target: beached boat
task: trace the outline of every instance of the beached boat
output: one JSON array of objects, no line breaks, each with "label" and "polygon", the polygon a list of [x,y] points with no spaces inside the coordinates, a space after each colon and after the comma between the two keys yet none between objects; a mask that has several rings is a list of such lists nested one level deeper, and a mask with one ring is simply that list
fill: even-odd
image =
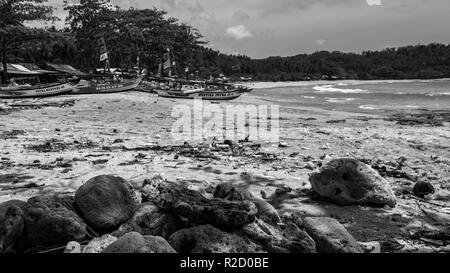
[{"label": "beached boat", "polygon": [[92,81],[83,80],[78,84],[77,89],[73,94],[90,94],[111,93],[124,92],[132,90],[136,88],[140,83],[144,76],[144,72],[143,74],[133,79],[109,80],[102,82],[91,80]]},{"label": "beached boat", "polygon": [[150,79],[152,83],[154,93],[158,94],[159,97],[187,99],[191,99],[200,98],[206,100],[231,100],[239,98],[247,90],[231,84],[225,84],[201,81],[193,81],[170,78],[162,78],[154,77]]},{"label": "beached boat", "polygon": [[76,90],[77,86],[81,79],[75,79],[66,82],[60,83],[55,83],[42,85],[42,84],[37,85],[33,86],[26,86],[4,87],[0,88],[0,98],[5,99],[31,98],[47,97],[52,96],[56,96],[70,93]]},{"label": "beached boat", "polygon": [[175,90],[153,89],[157,93],[159,97],[175,98],[186,99],[192,99],[215,100],[231,100],[239,98],[243,93],[237,89],[227,90],[207,91],[202,88],[201,89],[185,90],[186,91],[179,90]]}]

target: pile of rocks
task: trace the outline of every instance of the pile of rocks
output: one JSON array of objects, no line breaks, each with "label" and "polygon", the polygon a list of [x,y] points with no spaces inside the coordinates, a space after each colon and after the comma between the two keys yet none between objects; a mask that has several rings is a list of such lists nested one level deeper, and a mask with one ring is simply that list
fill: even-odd
[{"label": "pile of rocks", "polygon": [[[27,202],[11,201],[0,204],[0,252],[46,252],[55,251],[73,253],[213,253],[353,253],[364,252],[364,248],[352,236],[337,220],[330,218],[307,218],[303,219],[299,216],[279,216],[277,210],[263,199],[256,197],[246,190],[229,184],[217,185],[212,192],[212,197],[168,181],[160,176],[145,180],[140,189],[133,189],[128,182],[117,176],[98,176],[88,181],[78,189],[74,195],[45,195],[31,198]],[[332,202],[345,205],[357,204],[386,205],[395,206],[396,202],[387,182],[368,166],[360,162],[348,159],[339,159],[324,165],[321,171],[311,176],[311,181],[316,194]]]}]

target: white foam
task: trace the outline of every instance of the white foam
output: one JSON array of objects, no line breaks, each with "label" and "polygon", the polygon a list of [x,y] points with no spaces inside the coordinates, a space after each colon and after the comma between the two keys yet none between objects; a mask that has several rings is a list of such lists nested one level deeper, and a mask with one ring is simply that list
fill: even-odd
[{"label": "white foam", "polygon": [[325,85],[321,86],[316,86],[312,88],[318,92],[324,92],[322,93],[329,92],[336,92],[349,94],[352,93],[365,93],[369,92],[368,90],[358,89],[347,89],[337,88],[333,85]]},{"label": "white foam", "polygon": [[326,98],[326,101],[332,103],[343,103],[358,100],[355,98],[347,98],[343,99],[333,98]]},{"label": "white foam", "polygon": [[372,105],[362,105],[358,107],[361,109],[366,110],[377,110],[378,108]]},{"label": "white foam", "polygon": [[303,98],[308,99],[314,99],[317,97],[311,96],[303,96]]}]

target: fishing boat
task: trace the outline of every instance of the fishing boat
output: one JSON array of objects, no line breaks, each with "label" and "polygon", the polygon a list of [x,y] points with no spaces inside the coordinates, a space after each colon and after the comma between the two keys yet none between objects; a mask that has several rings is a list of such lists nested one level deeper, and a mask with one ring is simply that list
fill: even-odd
[{"label": "fishing boat", "polygon": [[146,72],[144,72],[135,78],[129,79],[106,79],[102,78],[100,79],[82,80],[77,86],[77,90],[72,93],[78,95],[83,94],[92,94],[111,93],[124,92],[132,90],[138,87]]},{"label": "fishing boat", "polygon": [[221,84],[221,85],[199,81],[191,81],[175,79],[159,79],[159,85],[152,90],[160,97],[172,98],[187,99],[197,99],[195,98],[206,100],[233,100],[238,98],[244,93],[243,90],[232,85],[228,84]]},{"label": "fishing boat", "polygon": [[26,85],[21,86],[1,87],[0,90],[0,98],[5,99],[33,98],[56,96],[70,93],[76,90],[77,86],[81,79],[74,79],[64,82],[60,83],[44,84],[40,84],[32,86]]}]

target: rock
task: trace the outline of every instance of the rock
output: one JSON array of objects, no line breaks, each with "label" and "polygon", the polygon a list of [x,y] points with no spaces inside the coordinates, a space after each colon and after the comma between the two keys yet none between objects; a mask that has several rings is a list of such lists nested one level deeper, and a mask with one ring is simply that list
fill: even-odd
[{"label": "rock", "polygon": [[0,204],[0,221],[3,221],[9,207],[14,206],[21,208],[23,210],[27,204],[28,203],[23,201],[17,200],[12,200],[1,203]]},{"label": "rock", "polygon": [[419,182],[417,183],[416,183],[413,189],[413,191],[414,195],[419,197],[423,198],[428,195],[431,194],[435,193],[435,189],[431,183],[427,182]]},{"label": "rock", "polygon": [[143,187],[143,201],[151,202],[161,209],[170,212],[187,219],[193,223],[200,225],[209,224],[221,229],[232,229],[239,228],[246,224],[254,221],[258,211],[255,205],[249,201],[234,202],[216,198],[214,199],[209,199],[205,197],[200,193],[175,184],[165,182],[161,183],[153,181]]},{"label": "rock", "polygon": [[65,253],[77,254],[81,253],[81,247],[80,243],[73,241],[68,243],[64,251],[62,252]]},{"label": "rock", "polygon": [[163,237],[150,236],[145,237],[140,234],[136,232],[131,232],[126,234],[105,248],[104,253],[177,253],[169,244]]},{"label": "rock", "polygon": [[82,241],[86,236],[86,225],[83,221],[74,211],[74,198],[70,196],[45,195],[36,197],[29,198],[25,212],[25,227],[24,231],[26,242],[31,248],[48,247],[64,245],[71,241]]},{"label": "rock", "polygon": [[102,253],[106,247],[107,247],[116,241],[117,241],[117,238],[108,234],[101,237],[91,240],[88,244],[82,251],[82,253]]},{"label": "rock", "polygon": [[219,185],[215,188],[214,195],[215,198],[219,198],[230,201],[243,201],[247,200],[254,203],[258,211],[257,217],[269,223],[277,225],[281,225],[282,221],[276,209],[272,205],[265,201],[261,199],[254,197],[248,190],[241,188],[236,187],[228,183],[224,183]]},{"label": "rock", "polygon": [[363,251],[361,247],[353,236],[347,231],[345,227],[341,225],[338,221],[332,218],[320,217],[314,218],[308,217],[304,219],[306,232],[313,238],[316,244],[317,252],[322,253],[362,253]]},{"label": "rock", "polygon": [[224,232],[210,225],[204,225],[188,229],[181,230],[173,234],[169,239],[169,243],[180,253],[259,253],[263,252],[261,247],[249,240],[235,234]]},{"label": "rock", "polygon": [[255,242],[260,245],[263,250],[270,253],[316,253],[316,245],[313,239],[305,232],[292,222],[287,222],[284,227],[279,227],[272,226],[259,219],[254,222],[245,226],[240,231],[239,229],[238,234]]},{"label": "rock", "polygon": [[21,208],[15,205],[11,202],[9,206],[5,205],[1,207],[3,211],[6,206],[7,208],[6,212],[3,216],[3,212],[1,212],[0,229],[0,253],[11,253],[15,252],[16,244],[18,244],[22,238],[24,226],[24,214]]},{"label": "rock", "polygon": [[134,212],[137,206],[137,202],[136,197],[132,188],[123,178],[111,176],[98,176],[91,179],[78,189],[75,195],[76,204],[87,223],[94,228],[101,230],[107,230],[116,227],[130,219]]},{"label": "rock", "polygon": [[171,213],[164,212],[154,205],[150,203],[146,203],[141,205],[135,213],[128,223],[134,231],[144,235],[148,235],[159,236],[168,239],[172,234],[181,229],[186,228],[182,221],[178,216]]},{"label": "rock", "polygon": [[381,252],[381,246],[380,242],[360,242],[361,247],[362,247],[364,252],[367,253],[376,254],[380,254]]},{"label": "rock", "polygon": [[354,159],[337,159],[329,162],[322,167],[320,171],[311,175],[309,179],[311,183],[313,191],[323,198],[339,205],[370,205],[381,206],[388,205],[392,207],[396,205],[396,198],[388,182],[369,166],[361,162]]}]

